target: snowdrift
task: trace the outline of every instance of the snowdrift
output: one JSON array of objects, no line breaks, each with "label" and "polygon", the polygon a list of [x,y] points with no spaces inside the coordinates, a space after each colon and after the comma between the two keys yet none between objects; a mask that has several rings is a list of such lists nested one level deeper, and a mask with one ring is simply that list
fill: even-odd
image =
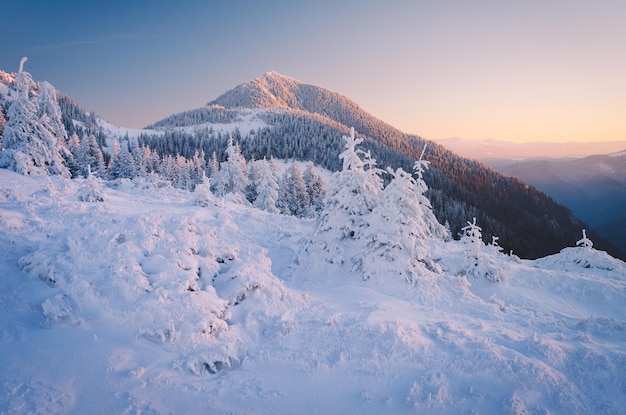
[{"label": "snowdrift", "polygon": [[[365,282],[349,263],[334,263],[309,248],[316,221],[269,213],[206,194],[181,191],[149,179],[102,181],[94,178],[71,180],[57,176],[28,177],[0,169],[0,349],[0,413],[182,413],[247,414],[342,413],[619,414],[626,406],[626,265],[602,252],[585,248],[566,248],[560,254],[534,261],[521,260],[484,245],[478,253],[464,242],[430,242],[428,248],[438,270],[410,279],[384,274],[392,268],[384,264]],[[490,281],[483,271],[498,270],[499,282]],[[477,261],[470,254],[479,256],[482,266],[470,271]]]}]

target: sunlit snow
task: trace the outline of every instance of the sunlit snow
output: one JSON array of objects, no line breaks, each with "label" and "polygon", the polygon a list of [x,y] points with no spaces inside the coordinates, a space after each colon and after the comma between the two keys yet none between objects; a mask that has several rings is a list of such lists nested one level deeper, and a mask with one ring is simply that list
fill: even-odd
[{"label": "sunlit snow", "polygon": [[0,368],[0,413],[103,413],[179,413],[246,414],[343,413],[619,414],[626,408],[626,264],[592,248],[572,246],[555,255],[531,262],[497,252],[496,246],[482,245],[478,254],[503,277],[499,284],[467,272],[469,253],[476,249],[462,242],[429,241],[429,250],[443,274],[428,273],[410,283],[392,274],[364,280],[346,264],[332,264],[306,247],[316,221],[269,213],[206,194],[199,205],[200,185],[195,193],[174,189],[154,178],[90,183],[104,195],[103,202],[80,201],[90,180],[43,176],[31,178],[0,168]]}]

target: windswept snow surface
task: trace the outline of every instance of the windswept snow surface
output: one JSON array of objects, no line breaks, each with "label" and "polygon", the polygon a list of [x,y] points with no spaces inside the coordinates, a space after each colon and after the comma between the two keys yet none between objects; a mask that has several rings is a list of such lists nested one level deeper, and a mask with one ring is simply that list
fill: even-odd
[{"label": "windswept snow surface", "polygon": [[[480,254],[489,267],[497,269],[503,282],[495,283],[466,272],[468,247],[460,242],[431,242],[431,255],[445,272],[422,277],[412,286],[394,275],[362,281],[347,265],[332,264],[300,248],[314,228],[314,221],[267,213],[201,192],[189,193],[166,187],[155,179],[89,183],[85,180],[22,176],[0,168],[0,414],[115,414],[209,414],[360,414],[401,413],[458,414],[619,414],[626,406],[626,264],[593,249],[573,248],[537,261],[522,261],[485,246]],[[98,186],[104,202],[81,202],[86,186]]]}]

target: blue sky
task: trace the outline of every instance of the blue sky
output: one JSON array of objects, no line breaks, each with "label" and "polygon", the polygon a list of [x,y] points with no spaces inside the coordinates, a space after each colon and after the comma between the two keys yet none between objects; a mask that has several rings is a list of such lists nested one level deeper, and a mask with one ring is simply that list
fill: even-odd
[{"label": "blue sky", "polygon": [[227,90],[271,70],[345,94],[374,115],[407,132],[435,139],[455,136],[470,139],[496,138],[512,141],[581,141],[626,140],[626,11],[625,1],[352,1],[106,1],[64,1],[22,0],[2,5],[0,69],[16,72],[22,55],[30,58],[25,67],[38,80],[47,80],[86,107],[114,123],[130,127],[144,126],[176,112],[199,107]]}]

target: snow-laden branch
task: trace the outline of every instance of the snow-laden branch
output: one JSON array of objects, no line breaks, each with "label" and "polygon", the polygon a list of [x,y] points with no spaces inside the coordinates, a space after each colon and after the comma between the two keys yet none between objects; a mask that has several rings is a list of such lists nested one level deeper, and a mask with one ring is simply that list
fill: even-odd
[{"label": "snow-laden branch", "polygon": [[24,63],[29,59],[27,57],[23,57],[20,61],[19,69],[18,73],[24,72],[23,71],[23,67]]}]

